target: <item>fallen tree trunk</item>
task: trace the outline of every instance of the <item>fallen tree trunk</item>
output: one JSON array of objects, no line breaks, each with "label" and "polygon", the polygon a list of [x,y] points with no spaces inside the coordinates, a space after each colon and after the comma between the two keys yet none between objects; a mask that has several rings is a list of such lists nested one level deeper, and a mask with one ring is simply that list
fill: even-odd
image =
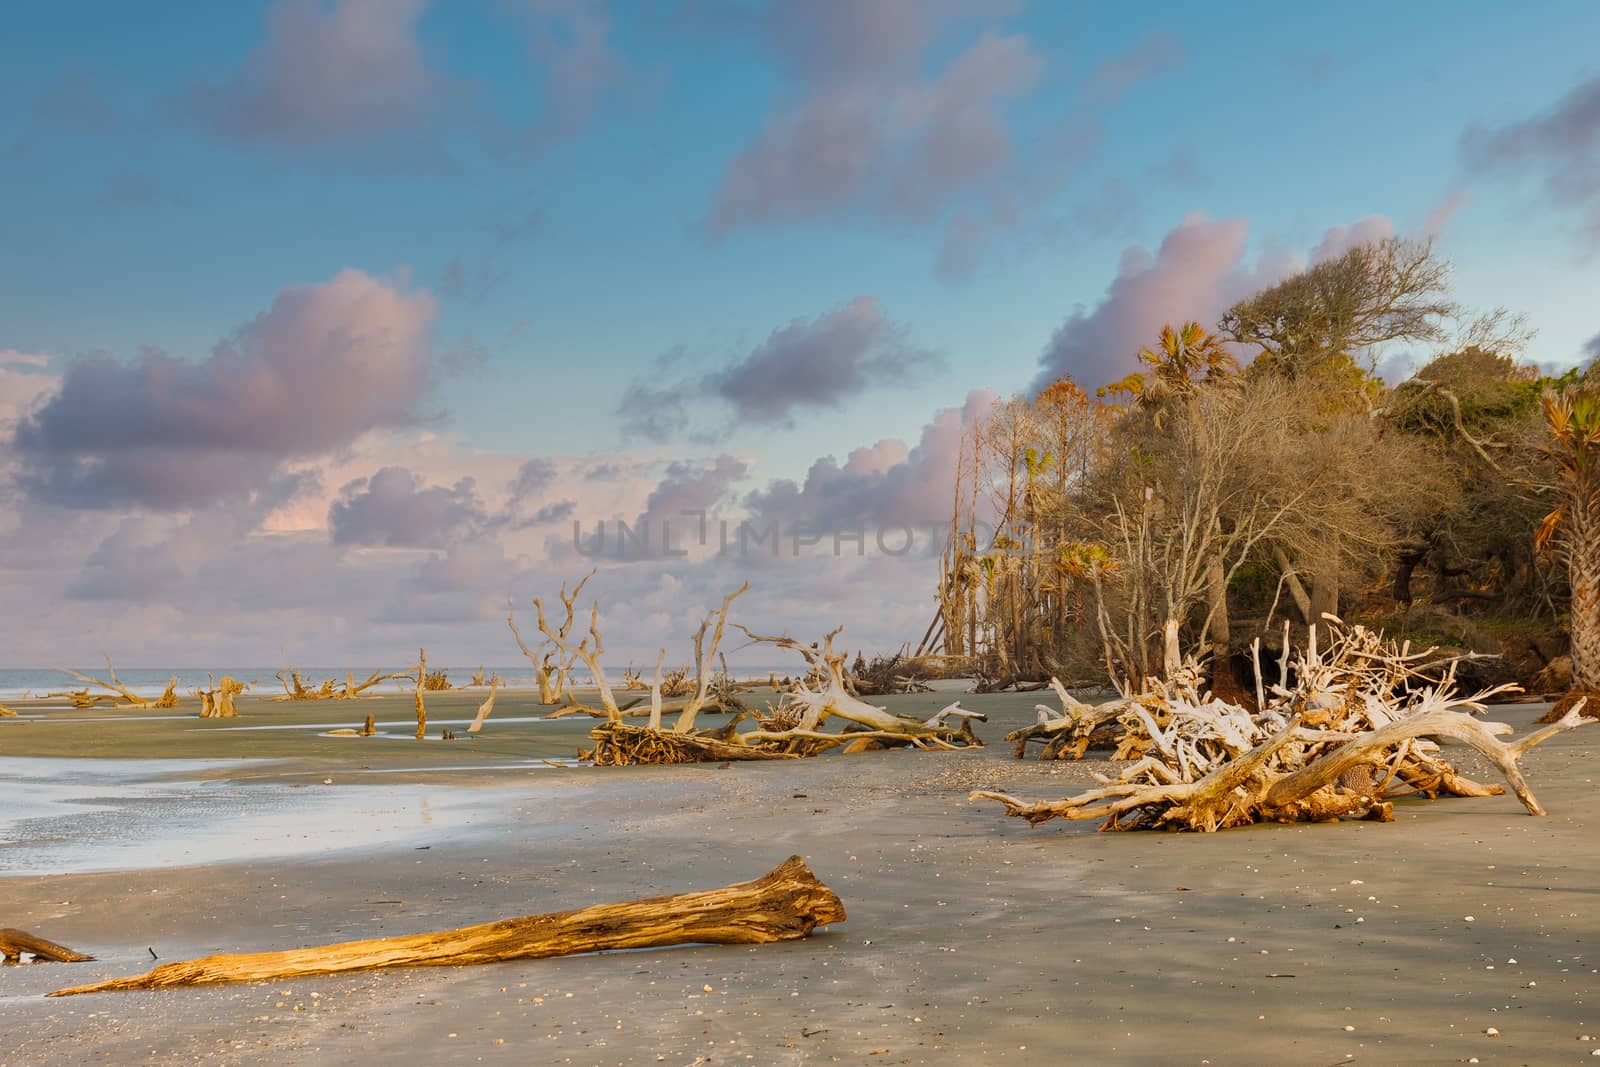
[{"label": "fallen tree trunk", "polygon": [[760,878],[715,889],[497,921],[456,929],[277,952],[218,955],[164,964],[144,974],[57,990],[46,995],[53,997],[105,991],[164,988],[226,982],[271,980],[401,966],[461,965],[695,943],[756,944],[807,937],[815,927],[844,921],[846,915],[838,896],[818,880],[800,856],[793,856]]},{"label": "fallen tree trunk", "polygon": [[11,963],[19,962],[22,954],[33,955],[36,960],[54,962],[78,962],[93,961],[95,957],[77,952],[67,947],[15,928],[0,928],[0,958]]}]

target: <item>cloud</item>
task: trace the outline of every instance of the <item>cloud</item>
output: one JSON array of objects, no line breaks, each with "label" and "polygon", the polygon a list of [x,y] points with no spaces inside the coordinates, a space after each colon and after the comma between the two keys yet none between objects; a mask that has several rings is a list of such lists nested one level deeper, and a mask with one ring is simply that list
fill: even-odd
[{"label": "cloud", "polygon": [[185,90],[178,99],[179,110],[190,122],[223,140],[296,149],[379,140],[398,133],[419,131],[430,121],[443,98],[456,91],[444,77],[428,66],[415,30],[426,0],[279,0],[266,13],[266,38],[246,57],[242,65],[220,81],[199,83]]},{"label": "cloud", "polygon": [[1137,247],[1125,251],[1119,271],[1096,307],[1076,310],[1056,331],[1040,360],[1042,368],[1032,387],[1037,390],[1066,374],[1090,388],[1118,379],[1132,367],[1137,349],[1152,340],[1163,323],[1195,319],[1213,322],[1239,293],[1230,278],[1241,267],[1249,229],[1245,220],[1212,221],[1194,214],[1165,236],[1155,256]]},{"label": "cloud", "polygon": [[1311,254],[1311,263],[1316,264],[1336,259],[1355,248],[1394,236],[1394,225],[1386,216],[1373,214],[1365,217],[1350,225],[1340,225],[1329,228]]},{"label": "cloud", "polygon": [[1426,239],[1432,239],[1438,237],[1455,217],[1470,201],[1470,196],[1463,190],[1456,189],[1450,192],[1441,203],[1430,212],[1425,221],[1421,235]]},{"label": "cloud", "polygon": [[[986,256],[1008,235],[1022,233],[1030,240],[1055,240],[1069,229],[1105,235],[1127,227],[1141,198],[1121,177],[1103,179],[1093,199],[1079,206],[1070,219],[1052,222],[1038,219],[1078,170],[1098,153],[1104,139],[1105,114],[1136,82],[1168,72],[1182,63],[1182,49],[1171,36],[1158,32],[1145,35],[1129,52],[1102,60],[1084,80],[1072,105],[1043,135],[1031,139],[1029,151],[992,176],[969,204],[949,213],[934,273],[945,282],[960,282],[975,274]],[[1205,183],[1194,162],[1192,146],[1182,146],[1150,171],[1158,179],[1184,188]]]},{"label": "cloud", "polygon": [[136,517],[129,517],[87,557],[82,573],[66,588],[66,596],[82,600],[145,602],[169,598],[183,583],[186,577],[174,556],[171,543],[161,539],[157,533],[160,524]]},{"label": "cloud", "polygon": [[1010,103],[1032,91],[1044,66],[1024,36],[984,31],[930,78],[922,71],[924,53],[947,25],[965,16],[996,12],[995,5],[903,2],[858,3],[831,1],[778,3],[769,17],[770,41],[779,59],[790,72],[790,85],[756,137],[728,163],[707,219],[713,237],[743,227],[786,223],[838,213],[861,213],[889,221],[925,218],[1006,165],[1012,153],[1005,113]]},{"label": "cloud", "polygon": [[1594,361],[1600,361],[1600,334],[1597,334],[1584,343],[1582,350],[1584,358]]},{"label": "cloud", "polygon": [[775,522],[783,532],[799,529],[829,534],[857,530],[865,524],[882,528],[935,523],[949,520],[950,492],[959,462],[963,429],[984,418],[998,398],[986,389],[970,392],[961,408],[940,409],[923,429],[916,446],[908,448],[905,443],[891,438],[851,452],[842,466],[831,456],[815,460],[802,483],[784,479],[772,481],[766,488],[750,492],[744,501],[758,529]]},{"label": "cloud", "polygon": [[1121,99],[1132,86],[1142,80],[1176,69],[1182,63],[1184,55],[1181,43],[1170,34],[1160,31],[1149,31],[1124,53],[1099,60],[1088,80],[1087,93],[1091,101],[1102,106],[1108,106]]},{"label": "cloud", "polygon": [[510,275],[500,270],[487,257],[480,259],[476,265],[465,265],[459,257],[453,257],[441,272],[437,290],[445,297],[476,302],[482,300],[502,285]]},{"label": "cloud", "polygon": [[519,6],[530,30],[529,56],[540,85],[540,110],[536,119],[512,138],[517,150],[536,159],[552,148],[583,133],[607,97],[627,82],[629,67],[611,41],[612,24],[607,5],[599,0],[519,0]]},{"label": "cloud", "polygon": [[403,467],[385,467],[369,477],[346,484],[329,511],[328,523],[331,538],[334,544],[404,548],[443,548],[466,532],[482,526],[488,518],[477,496],[473,480],[465,477],[453,486],[424,486],[422,478]]},{"label": "cloud", "polygon": [[917,372],[939,364],[937,356],[909,345],[904,328],[889,322],[872,296],[862,296],[833,312],[810,321],[798,319],[780,329],[742,359],[710,377],[711,390],[734,406],[741,416],[785,418],[798,409],[832,407],[866,388],[893,383],[905,384]]},{"label": "cloud", "polygon": [[[861,295],[839,309],[811,320],[797,319],[777,330],[745,356],[709,374],[663,385],[654,384],[658,374],[627,389],[619,409],[632,432],[659,440],[690,429],[691,412],[706,399],[725,401],[737,418],[784,421],[801,411],[836,408],[865,391],[889,384],[905,385],[943,365],[938,355],[910,344],[906,329],[887,319],[874,297]],[[658,362],[670,366],[681,358],[675,350]]]},{"label": "cloud", "polygon": [[1584,239],[1593,248],[1600,248],[1600,75],[1581,82],[1543,113],[1497,126],[1474,124],[1461,135],[1461,152],[1468,169],[1479,174],[1501,173],[1526,174],[1541,178],[1545,193],[1553,205],[1577,212]]},{"label": "cloud", "polygon": [[91,132],[104,132],[115,126],[116,116],[113,106],[101,91],[95,78],[83,70],[68,70],[48,89],[35,99],[33,110],[36,117]]},{"label": "cloud", "polygon": [[1162,325],[1193,320],[1210,326],[1235,302],[1316,263],[1337,257],[1354,246],[1393,235],[1395,229],[1388,218],[1377,215],[1327,229],[1308,255],[1278,252],[1262,255],[1252,267],[1245,258],[1249,227],[1244,219],[1214,221],[1195,213],[1166,234],[1154,256],[1139,246],[1125,250],[1118,272],[1098,304],[1091,309],[1079,307],[1058,327],[1040,359],[1041,369],[1031,388],[1037,391],[1066,374],[1088,389],[1114,381],[1137,368],[1136,352],[1154,340]]},{"label": "cloud", "polygon": [[48,365],[49,357],[42,354],[24,352],[16,349],[0,349],[0,366],[10,365],[42,368]]},{"label": "cloud", "polygon": [[648,496],[644,509],[637,517],[635,529],[659,530],[663,522],[671,523],[683,530],[694,520],[685,517],[684,513],[699,511],[710,513],[726,500],[732,487],[747,475],[749,468],[745,461],[725,453],[707,461],[676,461],[668,466],[664,475]]},{"label": "cloud", "polygon": [[69,507],[112,508],[139,506],[166,509],[189,507],[266,485],[285,460],[321,455],[375,429],[414,425],[420,420],[431,372],[430,324],[436,310],[427,292],[405,290],[355,270],[345,270],[326,283],[284,289],[267,310],[217,345],[207,359],[191,362],[148,348],[130,363],[95,354],[72,360],[58,390],[18,424],[11,444],[24,469],[18,479],[31,494]]}]

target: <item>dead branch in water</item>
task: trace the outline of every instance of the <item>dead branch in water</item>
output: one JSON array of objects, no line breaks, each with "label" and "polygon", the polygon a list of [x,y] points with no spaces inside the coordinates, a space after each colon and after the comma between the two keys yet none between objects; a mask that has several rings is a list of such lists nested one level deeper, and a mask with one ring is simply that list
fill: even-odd
[{"label": "dead branch in water", "polygon": [[1276,686],[1258,686],[1259,710],[1248,710],[1204,692],[1202,666],[1191,657],[1161,679],[1150,678],[1140,693],[1095,707],[1079,703],[1057,684],[1061,716],[1040,705],[1040,723],[1011,734],[1021,756],[1029,743],[1043,743],[1043,756],[1078,758],[1097,737],[1116,748],[1113,758],[1136,761],[1116,778],[1096,775],[1103,787],[1056,801],[1031,803],[999,792],[974,792],[972,798],[998,801],[1009,813],[1037,824],[1053,818],[1105,820],[1102,829],[1168,828],[1209,831],[1263,821],[1328,821],[1343,818],[1392,819],[1392,799],[1410,794],[1472,796],[1497,795],[1505,789],[1469,781],[1442,757],[1437,738],[1449,738],[1470,746],[1494,764],[1532,815],[1545,813],[1521,774],[1517,761],[1533,746],[1585,722],[1578,707],[1557,722],[1511,743],[1496,739],[1512,730],[1507,724],[1479,722],[1486,699],[1517,687],[1501,685],[1464,698],[1454,693],[1454,665],[1437,684],[1418,686],[1418,663],[1428,657],[1329,616],[1331,641],[1319,652],[1317,627],[1311,628],[1308,648],[1298,655],[1291,689],[1287,645]]},{"label": "dead branch in water", "polygon": [[105,656],[109,682],[63,667],[51,668],[87,684],[106,690],[106,694],[93,694],[88,689],[52,695],[65,696],[78,708],[92,707],[99,703],[114,703],[117,708],[138,709],[170,709],[179,706],[176,692],[177,678],[173,676],[160,696],[153,699],[142,697],[129,690],[118,678],[109,656]]},{"label": "dead branch in water", "polygon": [[449,930],[275,952],[218,955],[161,965],[144,974],[62,989],[46,994],[53,997],[116,990],[153,989],[226,982],[273,980],[399,966],[462,965],[694,943],[758,944],[806,937],[818,926],[845,921],[845,912],[837,894],[819,881],[800,857],[795,855],[760,878],[715,889],[503,920]]},{"label": "dead branch in water", "polygon": [[208,672],[208,689],[198,689],[194,691],[201,700],[200,718],[225,717],[237,717],[237,712],[233,698],[246,691],[248,685],[230,676],[224,675],[220,683],[212,681],[212,677]]},{"label": "dead branch in water", "polygon": [[425,649],[419,648],[419,661],[416,669],[415,688],[415,707],[417,723],[416,734],[416,739],[421,740],[425,737],[427,717],[425,703],[423,694],[426,688],[427,676]]},{"label": "dead branch in water", "polygon": [[59,962],[80,962],[93,961],[95,957],[77,952],[64,946],[18,929],[10,928],[0,928],[0,958],[9,963],[19,963],[23,954],[32,955],[36,961]]},{"label": "dead branch in water", "polygon": [[468,727],[467,732],[472,735],[480,732],[485,721],[493,709],[499,682],[497,675],[490,687],[490,692],[487,698],[479,707],[473,721]]},{"label": "dead branch in water", "polygon": [[386,673],[379,669],[374,670],[365,681],[357,683],[352,672],[348,673],[343,689],[337,688],[337,680],[332,678],[326,679],[316,687],[308,686],[297,669],[290,667],[275,673],[284,690],[283,695],[274,697],[276,701],[346,700],[358,697],[367,690],[385,681],[411,679],[411,672]]}]

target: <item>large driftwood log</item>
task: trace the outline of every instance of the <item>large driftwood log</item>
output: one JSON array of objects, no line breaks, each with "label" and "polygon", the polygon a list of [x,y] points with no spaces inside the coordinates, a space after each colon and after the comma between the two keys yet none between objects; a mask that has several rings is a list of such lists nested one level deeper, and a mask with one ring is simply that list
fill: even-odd
[{"label": "large driftwood log", "polygon": [[461,965],[695,943],[756,944],[806,937],[815,927],[844,921],[846,915],[837,894],[820,882],[800,857],[795,855],[760,878],[715,889],[497,921],[458,929],[266,953],[218,955],[161,965],[144,974],[66,988],[46,994],[53,997],[114,990],[153,989],[212,983],[271,980],[399,966]]},{"label": "large driftwood log", "polygon": [[18,929],[10,928],[0,928],[0,958],[9,963],[19,962],[23,954],[32,955],[36,961],[61,962],[76,962],[93,961],[95,957],[77,952],[64,946]]}]

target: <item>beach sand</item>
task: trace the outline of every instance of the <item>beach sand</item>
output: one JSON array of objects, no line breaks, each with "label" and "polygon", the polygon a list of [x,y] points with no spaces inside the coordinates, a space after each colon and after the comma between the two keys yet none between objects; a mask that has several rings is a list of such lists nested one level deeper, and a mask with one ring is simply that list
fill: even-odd
[{"label": "beach sand", "polygon": [[[526,700],[504,693],[483,736],[455,743],[318,737],[320,723],[357,724],[370,709],[406,737],[409,697],[298,705],[245,701],[237,721],[111,716],[50,710],[48,722],[0,721],[0,798],[21,797],[54,766],[29,757],[116,757],[98,778],[62,773],[63,789],[0,828],[0,920],[98,955],[98,963],[0,968],[0,1064],[157,1063],[855,1064],[1122,1063],[1577,1063],[1599,1046],[1600,970],[1600,854],[1590,730],[1565,733],[1529,754],[1523,766],[1550,816],[1530,818],[1513,797],[1398,802],[1396,822],[1259,827],[1213,834],[1095,834],[1093,823],[1028,825],[966,795],[974,787],[1051,798],[1085,786],[1107,764],[1015,762],[999,735],[1029,718],[1038,695],[963,696],[964,705],[990,712],[987,749],[945,753],[891,752],[780,763],[635,769],[554,768],[539,760],[573,754],[590,723],[514,721],[539,714]],[[757,875],[797,853],[843,898],[849,919],[801,941],[750,947],[687,947],[462,968],[406,969],[293,981],[45,1000],[43,992],[176,959],[427,930],[592,903],[714,886]],[[88,870],[131,831],[148,845],[131,870]],[[467,718],[481,693],[430,698],[430,723]],[[1543,705],[1492,708],[1490,717],[1526,729]],[[952,697],[928,694],[884,701],[931,711]],[[1462,768],[1492,780],[1473,753],[1452,749]],[[216,761],[169,766],[139,757]]]}]

